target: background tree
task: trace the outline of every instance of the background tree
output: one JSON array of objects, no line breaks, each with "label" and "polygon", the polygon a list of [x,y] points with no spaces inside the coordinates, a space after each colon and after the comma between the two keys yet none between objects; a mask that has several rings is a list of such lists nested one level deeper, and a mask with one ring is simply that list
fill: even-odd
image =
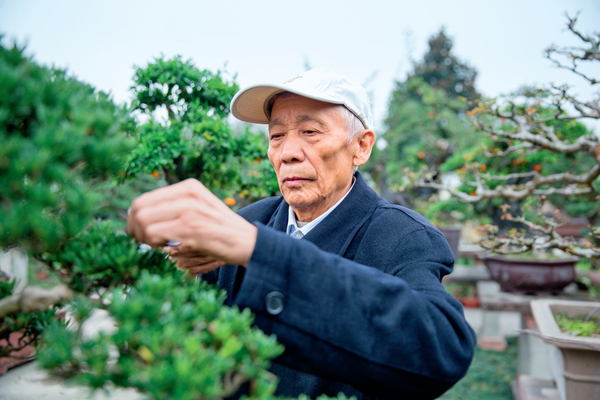
[{"label": "background tree", "polygon": [[474,101],[480,97],[474,86],[477,72],[466,64],[458,60],[452,53],[453,41],[447,37],[443,27],[438,34],[429,39],[429,49],[422,61],[414,65],[414,72],[410,74],[407,80],[414,78],[420,78],[431,85],[435,89],[443,90],[447,97],[452,98],[463,97],[470,101]]},{"label": "background tree", "polygon": [[[478,142],[473,127],[465,113],[470,107],[469,101],[480,97],[473,86],[477,72],[458,60],[452,53],[452,41],[447,37],[443,29],[435,36],[430,38],[428,51],[420,62],[415,62],[412,71],[404,81],[397,81],[389,103],[388,114],[385,122],[387,131],[382,135],[387,144],[383,151],[376,153],[378,166],[372,167],[372,175],[379,184],[379,189],[388,200],[417,209],[435,222],[441,224],[452,224],[465,219],[474,218],[472,206],[458,205],[455,201],[428,211],[432,204],[428,200],[441,201],[436,197],[430,197],[436,194],[436,190],[411,188],[412,178],[427,169],[436,171],[436,180],[442,180],[440,167],[448,157],[464,148],[468,148]],[[457,210],[451,216],[450,210]]]}]

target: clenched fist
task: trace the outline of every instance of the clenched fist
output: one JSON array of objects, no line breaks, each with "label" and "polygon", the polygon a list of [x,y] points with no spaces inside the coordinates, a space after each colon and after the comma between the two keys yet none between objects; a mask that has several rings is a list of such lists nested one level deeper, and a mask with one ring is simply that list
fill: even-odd
[{"label": "clenched fist", "polygon": [[[189,179],[179,183],[147,192],[133,201],[128,220],[127,227],[129,234],[142,243],[146,243],[155,248],[164,246],[169,240],[182,243],[173,252],[172,256],[176,259],[187,260],[181,262],[188,264],[190,257],[205,257],[198,265],[203,274],[226,263],[246,266],[252,255],[256,241],[257,228],[235,213],[203,185],[197,180]],[[207,263],[209,259],[215,261]]]}]

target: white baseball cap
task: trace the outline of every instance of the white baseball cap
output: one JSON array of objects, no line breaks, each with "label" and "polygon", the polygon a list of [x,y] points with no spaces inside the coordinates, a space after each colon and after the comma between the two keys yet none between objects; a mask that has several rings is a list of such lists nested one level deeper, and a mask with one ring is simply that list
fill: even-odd
[{"label": "white baseball cap", "polygon": [[362,122],[366,129],[373,129],[373,119],[368,95],[361,85],[347,79],[341,75],[327,70],[313,69],[290,79],[282,84],[266,84],[251,86],[238,92],[233,99],[231,105],[232,114],[240,120],[253,123],[268,124],[270,120],[269,102],[272,97],[281,92],[290,92],[305,97],[329,103],[343,105],[349,110]]}]

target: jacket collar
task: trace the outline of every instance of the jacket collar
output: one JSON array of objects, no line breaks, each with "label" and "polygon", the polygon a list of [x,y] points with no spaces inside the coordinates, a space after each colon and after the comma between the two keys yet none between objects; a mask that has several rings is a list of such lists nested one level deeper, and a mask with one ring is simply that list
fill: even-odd
[{"label": "jacket collar", "polygon": [[[379,197],[366,183],[361,173],[357,171],[355,175],[356,183],[346,198],[319,224],[300,240],[309,240],[325,251],[343,256],[348,246],[359,229],[369,218],[376,207]],[[268,224],[278,231],[285,232],[287,227],[289,205],[283,200]]]}]

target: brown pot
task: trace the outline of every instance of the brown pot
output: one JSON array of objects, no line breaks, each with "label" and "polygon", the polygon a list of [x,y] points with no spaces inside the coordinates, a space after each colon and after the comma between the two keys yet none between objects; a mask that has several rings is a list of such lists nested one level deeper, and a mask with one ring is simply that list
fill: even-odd
[{"label": "brown pot", "polygon": [[575,272],[574,265],[580,258],[574,257],[566,259],[542,260],[510,258],[498,255],[489,255],[483,257],[486,266],[492,279],[499,283],[502,291],[526,294],[559,294],[564,287],[575,280]]},{"label": "brown pot", "polygon": [[557,364],[562,364],[562,372],[554,377],[562,399],[577,400],[600,399],[600,338],[580,337],[561,332],[554,317],[553,313],[566,313],[571,316],[580,315],[585,315],[600,306],[599,302],[587,302],[549,299],[531,300],[531,308],[542,339],[546,342],[559,348],[562,355],[562,360],[556,359]]}]

